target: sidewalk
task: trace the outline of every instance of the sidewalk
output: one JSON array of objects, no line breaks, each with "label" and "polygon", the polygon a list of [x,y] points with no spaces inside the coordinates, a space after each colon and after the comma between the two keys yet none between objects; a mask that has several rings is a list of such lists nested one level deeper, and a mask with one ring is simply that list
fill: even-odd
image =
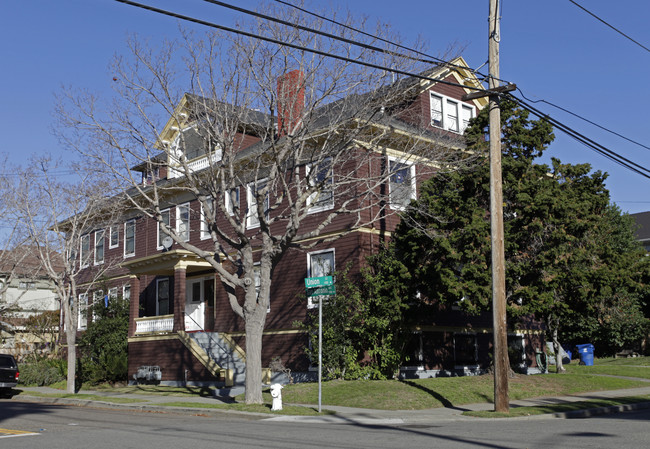
[{"label": "sidewalk", "polygon": [[[422,410],[376,410],[323,405],[321,409],[335,412],[335,415],[309,416],[277,415],[195,407],[175,407],[160,405],[164,403],[177,402],[200,404],[212,404],[224,402],[222,398],[212,397],[197,397],[183,398],[168,396],[83,390],[78,393],[107,397],[120,397],[141,400],[129,403],[117,403],[96,399],[40,397],[36,395],[30,396],[29,392],[42,393],[62,393],[62,391],[46,387],[21,387],[22,393],[16,398],[33,402],[117,409],[206,415],[210,416],[243,415],[253,419],[264,419],[277,422],[350,424],[365,425],[415,425],[430,424],[456,420],[474,420],[478,418],[462,416],[463,411],[493,410],[493,404],[485,403],[464,405],[450,408],[437,408]],[[650,394],[650,387],[585,393],[579,395],[510,401],[510,407],[535,406],[608,398]],[[627,410],[650,408],[650,402],[588,409],[562,413],[513,418],[509,419],[526,419],[581,418]]]}]

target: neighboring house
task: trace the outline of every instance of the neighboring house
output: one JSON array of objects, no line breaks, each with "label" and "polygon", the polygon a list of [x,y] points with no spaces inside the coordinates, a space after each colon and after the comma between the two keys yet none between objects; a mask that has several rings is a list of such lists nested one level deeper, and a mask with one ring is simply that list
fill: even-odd
[{"label": "neighboring house", "polygon": [[638,227],[635,233],[636,238],[644,247],[647,252],[650,252],[650,212],[642,212],[629,215],[634,219]]},{"label": "neighboring house", "polygon": [[31,248],[26,246],[0,252],[0,329],[0,349],[4,352],[12,353],[19,361],[30,355],[44,355],[53,350],[53,346],[56,342],[60,321],[59,316],[60,302],[52,287],[48,278],[41,273],[38,260],[33,254]]},{"label": "neighboring house", "polygon": [[[80,299],[82,308],[109,295],[122,295],[131,301],[129,336],[129,375],[133,380],[157,379],[168,384],[243,383],[245,336],[243,322],[233,313],[226,294],[213,269],[207,262],[181,247],[162,232],[156,221],[134,211],[126,210],[122,224],[88,232],[81,243],[80,258],[90,268],[106,260],[123,259],[119,269],[111,271],[101,288],[92,287]],[[400,219],[394,214],[354,228],[354,217],[340,217],[328,224],[324,234],[341,237],[316,245],[309,251],[293,250],[282,259],[274,271],[263,341],[262,364],[267,367],[278,356],[295,378],[308,377],[311,364],[305,354],[306,336],[294,323],[305,320],[309,308],[315,305],[305,297],[304,278],[326,275],[350,265],[352,273],[358,273],[367,256],[377,251]],[[475,371],[487,367],[491,324],[482,318],[472,319],[453,311],[438,323],[425,323],[415,331],[411,351],[419,355],[410,373],[420,370],[423,375],[435,375],[442,371]],[[485,104],[485,99],[463,102],[462,96],[471,91],[458,86],[417,80],[418,89],[398,117],[382,117],[381,126],[407,138],[424,125],[431,139],[456,145],[468,122]],[[388,155],[377,151],[375,167],[387,166],[393,173],[382,194],[392,209],[399,210],[417,197],[419,183],[436,172],[431,161],[405,162],[399,158],[399,150]],[[163,222],[195,247],[210,248],[201,208],[195,197],[179,191],[178,196],[167,198],[168,206],[159,212]],[[159,139],[171,144],[181,136],[185,141],[186,157],[199,171],[209,163],[200,139],[189,125],[182,130],[171,119]],[[155,169],[149,161],[132,168],[142,173],[142,185],[173,182],[179,175],[164,153],[157,159]],[[255,132],[256,127],[269,126],[276,118],[250,110],[250,126],[236,136],[242,143],[242,152],[259,151],[259,139]],[[439,66],[429,76],[461,84],[483,87],[471,72]],[[245,215],[254,205],[251,185],[241,185],[232,191],[227,211],[239,210]],[[315,199],[310,214],[327,214],[334,204],[345,199],[325,190]],[[522,333],[512,337],[516,343],[527,348],[527,365],[534,364],[533,337]],[[246,228],[254,229],[260,222],[250,211],[246,217]],[[93,318],[80,313],[80,330]],[[299,170],[314,170],[308,163]],[[186,95],[179,108],[192,98]],[[451,150],[462,151],[460,147],[452,146]],[[466,64],[460,57],[456,64]]]}]

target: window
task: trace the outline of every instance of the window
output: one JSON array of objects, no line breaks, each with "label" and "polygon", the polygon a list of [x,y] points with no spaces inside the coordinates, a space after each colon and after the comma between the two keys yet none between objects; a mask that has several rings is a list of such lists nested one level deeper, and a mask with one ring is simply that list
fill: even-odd
[{"label": "window", "polygon": [[460,102],[445,96],[431,92],[430,95],[430,103],[431,125],[437,127],[458,133],[463,133],[468,125],[470,119],[474,117],[474,107],[468,104]]},{"label": "window", "polygon": [[[247,193],[248,213],[246,218],[247,228],[259,227],[260,223],[257,211],[257,203],[256,198],[266,186],[266,180],[261,180],[256,183],[252,183],[248,185]],[[267,194],[264,198],[263,210],[264,210],[265,217],[268,221],[269,199]]]},{"label": "window", "polygon": [[[308,277],[314,277],[329,276],[333,275],[335,268],[335,256],[333,248],[322,251],[314,252],[308,254]],[[319,299],[324,297],[318,296],[308,298],[308,308],[312,308],[317,307]]]},{"label": "window", "polygon": [[209,209],[208,213],[206,215],[205,207],[201,204],[201,225],[200,223],[201,233],[200,237],[202,241],[203,240],[210,238],[210,228],[208,220],[211,217],[216,217],[216,212],[214,209],[214,200],[211,198],[207,198],[206,202]]},{"label": "window", "polygon": [[135,230],[136,226],[135,219],[125,221],[124,236],[124,256],[127,257],[135,255]]},{"label": "window", "polygon": [[454,335],[454,354],[455,366],[460,367],[474,366],[478,364],[477,354],[477,340],[475,334],[462,334],[458,333]]},{"label": "window", "polygon": [[109,248],[115,248],[119,246],[119,226],[115,225],[109,227]]},{"label": "window", "polygon": [[81,267],[86,267],[89,265],[90,255],[90,233],[85,235],[81,236],[80,247],[80,263]]},{"label": "window", "polygon": [[310,186],[316,186],[318,190],[308,198],[307,203],[310,207],[310,212],[316,212],[333,208],[334,204],[333,187],[333,171],[331,158],[327,158],[316,167],[315,165],[307,165],[306,172]]},{"label": "window", "polygon": [[163,245],[162,240],[168,235],[164,233],[162,222],[168,229],[170,225],[170,209],[166,209],[161,211],[161,218],[162,224],[161,222],[158,223],[157,232],[157,249],[162,249]]},{"label": "window", "polygon": [[189,203],[185,203],[176,207],[176,233],[179,238],[183,241],[189,241],[190,231],[190,208]]},{"label": "window", "polygon": [[107,304],[107,300],[108,298],[104,296],[103,290],[98,290],[93,292],[93,302],[91,307],[92,309],[92,317],[93,321],[97,321],[99,317],[96,312],[96,307],[98,307],[102,303],[105,307]]},{"label": "window", "polygon": [[[36,287],[34,282],[19,281],[19,288],[23,290],[34,290]],[[0,284],[0,288],[2,287]]]},{"label": "window", "polygon": [[83,330],[87,329],[87,324],[88,302],[88,293],[83,293],[78,296],[78,330]]},{"label": "window", "polygon": [[409,205],[411,200],[416,198],[416,189],[415,166],[398,160],[389,159],[389,171],[390,175],[389,184],[389,202],[392,209],[404,209]]},{"label": "window", "polygon": [[230,215],[234,215],[236,209],[240,207],[240,194],[239,187],[231,190],[225,195],[225,206],[226,210]]},{"label": "window", "polygon": [[104,263],[104,230],[100,231],[96,231],[95,234],[94,257],[94,264],[96,265]]},{"label": "window", "polygon": [[131,285],[129,284],[125,284],[122,289],[122,295],[123,300],[128,301],[130,301],[131,291]]},{"label": "window", "polygon": [[169,278],[162,278],[157,280],[156,297],[156,313],[158,316],[163,315],[168,315],[170,312],[170,299],[169,295],[170,291],[169,286]]},{"label": "window", "polygon": [[[254,265],[254,266],[253,270],[255,287],[257,299],[259,303],[259,299],[261,288],[261,275],[259,262]],[[270,297],[269,300],[267,304],[267,313],[271,312],[270,311]]]}]

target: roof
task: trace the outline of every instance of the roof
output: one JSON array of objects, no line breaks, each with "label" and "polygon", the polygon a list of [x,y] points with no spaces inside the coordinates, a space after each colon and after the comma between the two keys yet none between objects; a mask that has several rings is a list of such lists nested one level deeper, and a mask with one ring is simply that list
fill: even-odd
[{"label": "roof", "polygon": [[639,228],[635,231],[635,236],[639,241],[643,241],[650,240],[650,211],[638,213],[630,214],[630,215],[635,221]]}]

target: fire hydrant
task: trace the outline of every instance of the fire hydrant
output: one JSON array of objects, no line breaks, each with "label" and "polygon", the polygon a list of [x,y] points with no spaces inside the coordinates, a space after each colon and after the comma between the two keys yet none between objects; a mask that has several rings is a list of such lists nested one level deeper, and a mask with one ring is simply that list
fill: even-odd
[{"label": "fire hydrant", "polygon": [[277,411],[282,410],[282,398],[281,391],[283,388],[282,384],[277,383],[271,385],[270,390],[272,398],[272,404],[271,411]]}]

